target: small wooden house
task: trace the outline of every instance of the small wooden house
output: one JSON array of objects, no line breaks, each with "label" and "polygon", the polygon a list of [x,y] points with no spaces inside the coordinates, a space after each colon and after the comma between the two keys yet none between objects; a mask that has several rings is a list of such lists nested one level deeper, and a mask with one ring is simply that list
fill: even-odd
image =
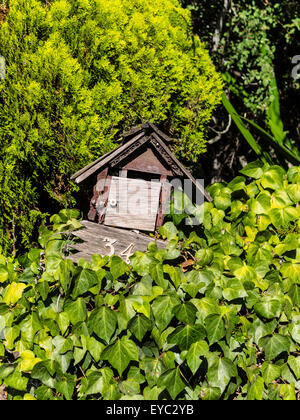
[{"label": "small wooden house", "polygon": [[71,177],[83,190],[90,193],[88,217],[89,221],[102,225],[131,230],[150,232],[155,232],[157,228],[163,224],[166,210],[170,197],[173,179],[189,179],[196,190],[209,200],[209,196],[201,185],[195,180],[191,174],[178,160],[172,153],[168,146],[173,140],[160,131],[155,125],[148,123],[137,127],[124,134],[122,144],[114,150],[82,169]]}]

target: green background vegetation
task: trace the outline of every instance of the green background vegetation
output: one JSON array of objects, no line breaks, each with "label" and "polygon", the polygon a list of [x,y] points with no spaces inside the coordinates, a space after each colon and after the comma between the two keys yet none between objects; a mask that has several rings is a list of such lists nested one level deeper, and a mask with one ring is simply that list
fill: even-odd
[{"label": "green background vegetation", "polygon": [[0,83],[0,220],[0,243],[5,251],[11,250],[15,234],[17,243],[29,246],[35,226],[45,213],[60,205],[70,205],[72,188],[69,181],[70,175],[91,161],[114,148],[122,132],[141,122],[150,121],[163,124],[165,130],[180,139],[173,147],[179,158],[192,162],[205,150],[205,128],[215,107],[220,101],[222,83],[200,39],[191,36],[191,21],[189,11],[182,9],[176,0],[121,0],[107,0],[85,1],[65,0],[46,2],[31,0],[12,0],[7,3],[6,19],[0,24],[0,52],[6,58],[7,70],[6,80]]},{"label": "green background vegetation", "polygon": [[[242,400],[300,400],[300,219],[299,114],[295,105],[300,83],[291,79],[292,57],[299,54],[299,3],[292,1],[271,1],[119,0],[61,0],[57,1],[11,0],[2,2],[0,8],[0,51],[7,63],[6,78],[0,84],[0,399],[51,400],[119,399]],[[166,250],[158,250],[154,242],[149,245],[148,253],[136,252],[127,266],[119,257],[93,256],[90,262],[81,260],[76,266],[69,258],[74,239],[68,232],[80,228],[80,212],[74,209],[76,188],[69,180],[71,174],[87,163],[115,147],[122,132],[149,119],[176,138],[173,148],[178,157],[196,171],[204,155],[208,166],[215,172],[215,152],[220,152],[221,165],[238,175],[225,182],[213,183],[208,189],[214,201],[195,208],[185,197],[185,214],[177,214],[182,207],[182,196],[176,193],[169,220],[159,230],[159,237],[169,242]],[[246,153],[238,159],[238,173],[228,159],[233,162],[240,137]],[[241,169],[241,162],[253,157],[260,158]],[[226,127],[229,114],[236,125]],[[217,138],[207,142],[211,130]],[[193,218],[201,223],[193,227]]]}]

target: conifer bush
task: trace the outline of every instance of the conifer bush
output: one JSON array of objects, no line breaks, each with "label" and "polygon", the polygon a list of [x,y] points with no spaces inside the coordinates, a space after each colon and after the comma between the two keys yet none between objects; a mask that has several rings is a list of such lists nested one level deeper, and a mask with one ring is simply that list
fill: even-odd
[{"label": "conifer bush", "polygon": [[11,0],[6,3],[5,15],[0,24],[0,53],[6,60],[6,79],[0,81],[0,240],[4,253],[16,244],[28,247],[37,221],[43,219],[45,212],[59,204],[72,205],[72,188],[69,182],[70,175],[89,162],[114,148],[121,133],[136,124],[148,121],[159,123],[176,138],[181,138],[174,146],[174,150],[181,159],[193,161],[205,150],[205,127],[215,106],[220,102],[222,83],[203,45],[198,38],[191,35],[190,12],[181,8],[177,0],[59,0],[46,2],[35,0]]}]

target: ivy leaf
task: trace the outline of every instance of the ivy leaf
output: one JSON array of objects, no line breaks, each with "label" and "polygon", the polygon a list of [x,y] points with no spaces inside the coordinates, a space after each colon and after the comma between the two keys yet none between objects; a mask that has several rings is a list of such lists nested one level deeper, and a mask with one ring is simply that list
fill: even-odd
[{"label": "ivy leaf", "polygon": [[298,323],[293,323],[290,327],[290,332],[292,337],[295,341],[296,343],[300,344],[300,322],[296,322]]},{"label": "ivy leaf", "polygon": [[96,334],[99,338],[103,340],[108,344],[109,344],[111,338],[116,328],[117,322],[117,316],[115,312],[105,306],[100,307],[102,308],[92,311],[88,323],[90,330]]},{"label": "ivy leaf", "polygon": [[14,364],[5,363],[0,366],[0,380],[3,379],[4,379],[11,375],[14,371],[16,367],[16,365]]},{"label": "ivy leaf", "polygon": [[33,379],[37,379],[41,381],[46,386],[51,388],[55,388],[56,384],[56,380],[53,377],[55,370],[53,367],[53,361],[44,361],[36,364],[33,369],[31,376]]},{"label": "ivy leaf", "polygon": [[180,351],[188,350],[192,344],[205,338],[206,332],[204,328],[200,325],[187,325],[183,327],[182,326],[175,329],[175,331],[168,336],[168,342],[171,344],[175,344],[182,350]]},{"label": "ivy leaf", "polygon": [[248,388],[248,391],[247,400],[257,400],[261,401],[263,399],[264,385],[264,379],[261,377],[257,377],[250,385]]},{"label": "ivy leaf", "polygon": [[164,280],[164,274],[163,265],[161,264],[156,264],[152,266],[151,265],[149,272],[150,275],[157,285],[163,289],[163,290],[167,290],[169,283],[165,278]]},{"label": "ivy leaf", "polygon": [[22,373],[17,370],[15,370],[13,374],[5,378],[4,382],[7,387],[10,387],[18,391],[25,391],[27,390],[28,378],[22,375]]},{"label": "ivy leaf", "polygon": [[126,337],[121,337],[123,338],[117,340],[115,344],[105,349],[102,354],[101,357],[102,360],[107,360],[118,372],[121,377],[123,373],[128,366],[131,361],[138,361],[139,359],[138,349],[135,343]]},{"label": "ivy leaf", "polygon": [[83,322],[86,320],[87,316],[87,311],[86,304],[83,298],[79,298],[75,301],[71,301],[67,302],[66,303],[64,307],[64,311],[70,321],[74,326],[78,323]]},{"label": "ivy leaf", "polygon": [[296,400],[295,383],[290,383],[292,384],[286,384],[280,385],[280,395],[284,401],[294,401]]},{"label": "ivy leaf", "polygon": [[262,185],[265,189],[278,190],[282,188],[283,188],[283,181],[286,174],[283,168],[282,168],[278,166],[274,166],[265,172],[260,181]]},{"label": "ivy leaf", "polygon": [[[298,263],[293,263],[287,262],[289,263],[283,263],[280,270],[284,278],[289,278],[295,282],[296,283],[300,276],[300,264]],[[297,293],[300,294],[299,290],[298,289]],[[296,303],[298,300],[299,299],[295,299]]]},{"label": "ivy leaf", "polygon": [[0,283],[4,283],[8,280],[9,276],[9,273],[6,267],[0,265]]},{"label": "ivy leaf", "polygon": [[187,324],[191,324],[195,323],[196,318],[197,308],[190,302],[186,302],[188,303],[177,305],[177,306],[173,308],[173,312],[177,319],[182,322]]},{"label": "ivy leaf", "polygon": [[195,374],[199,368],[201,364],[201,361],[200,356],[204,356],[209,353],[209,348],[208,344],[204,341],[199,341],[197,342],[192,344],[186,356],[187,363],[193,374]]},{"label": "ivy leaf", "polygon": [[281,367],[274,364],[268,362],[264,362],[261,368],[264,381],[265,381],[266,385],[268,385],[280,377],[281,373]]},{"label": "ivy leaf", "polygon": [[290,222],[294,221],[298,219],[298,212],[296,208],[294,207],[288,207],[280,209],[275,208],[273,209],[269,212],[269,216],[273,225],[278,229],[283,228],[288,226]]},{"label": "ivy leaf", "polygon": [[179,366],[175,369],[173,369],[164,373],[160,378],[158,382],[158,386],[161,387],[165,387],[166,389],[169,393],[172,399],[175,400],[178,395],[183,391],[185,387],[185,383],[183,382]]},{"label": "ivy leaf", "polygon": [[130,258],[133,270],[140,276],[145,276],[149,274],[151,266],[155,265],[155,261],[151,257],[146,254],[139,251],[135,252],[134,256]]},{"label": "ivy leaf", "polygon": [[80,273],[76,276],[75,281],[74,287],[72,293],[72,298],[75,299],[81,295],[82,295],[89,291],[89,289],[96,285],[98,282],[98,278],[96,272],[93,271],[89,269],[82,269]]},{"label": "ivy leaf", "polygon": [[137,315],[129,322],[128,327],[135,337],[141,342],[147,332],[147,331],[151,330],[152,326],[152,322],[146,317],[143,315]]},{"label": "ivy leaf", "polygon": [[264,164],[259,160],[258,160],[254,162],[252,162],[246,166],[241,170],[240,169],[240,173],[244,175],[255,179],[260,179],[264,172],[263,169]]},{"label": "ivy leaf", "polygon": [[5,303],[8,305],[12,304],[13,305],[17,303],[21,298],[25,289],[29,286],[27,284],[12,282],[5,290],[3,301]]},{"label": "ivy leaf", "polygon": [[294,374],[297,381],[300,379],[300,358],[298,355],[297,357],[293,356],[289,356],[288,360],[288,364],[290,368]]},{"label": "ivy leaf", "polygon": [[172,319],[174,315],[173,312],[173,308],[179,303],[178,298],[173,295],[163,295],[165,296],[160,296],[156,299],[152,305],[152,308],[154,316],[157,326],[158,327],[160,331],[164,330],[169,324]]},{"label": "ivy leaf", "polygon": [[255,312],[259,315],[267,319],[279,318],[282,310],[282,305],[280,301],[276,300],[265,300],[267,301],[262,301],[255,304],[254,307]]},{"label": "ivy leaf", "polygon": [[71,285],[72,277],[75,271],[75,267],[72,261],[70,260],[62,260],[56,273],[55,272],[55,277],[58,278],[65,293],[67,293]]},{"label": "ivy leaf", "polygon": [[237,369],[233,362],[226,358],[221,358],[215,355],[211,355],[213,356],[208,357],[208,366],[207,377],[209,384],[213,387],[220,388],[222,395],[225,390],[231,379],[232,378],[237,376]]},{"label": "ivy leaf", "polygon": [[205,322],[208,340],[209,340],[210,344],[213,344],[217,342],[222,338],[224,337],[226,332],[222,314],[212,314],[205,318]]},{"label": "ivy leaf", "polygon": [[258,345],[263,348],[266,356],[267,360],[271,361],[284,352],[289,352],[290,346],[290,340],[285,336],[279,334],[275,334],[272,336],[267,336],[260,339]]},{"label": "ivy leaf", "polygon": [[121,258],[117,256],[113,256],[111,259],[110,273],[112,274],[114,280],[115,280],[121,277],[126,273],[127,269],[127,265]]},{"label": "ivy leaf", "polygon": [[63,394],[67,401],[68,400],[72,400],[72,398],[74,391],[76,383],[76,377],[77,376],[66,373],[63,378],[59,381],[58,380],[56,388],[59,393]]}]

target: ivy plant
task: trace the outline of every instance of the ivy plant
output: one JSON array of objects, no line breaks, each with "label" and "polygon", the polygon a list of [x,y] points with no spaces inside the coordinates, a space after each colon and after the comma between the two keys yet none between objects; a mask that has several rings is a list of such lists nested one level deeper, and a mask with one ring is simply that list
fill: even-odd
[{"label": "ivy plant", "polygon": [[80,227],[76,210],[64,211],[52,217],[52,228],[43,226],[40,231],[40,247],[17,259],[0,257],[0,386],[7,399],[68,400],[118,400],[123,399],[217,400],[221,399],[254,400],[294,400],[299,397],[300,385],[300,222],[300,169],[294,166],[286,172],[280,167],[254,162],[243,169],[241,175],[228,184],[214,184],[209,189],[214,201],[195,209],[195,217],[202,217],[202,223],[188,234],[170,220],[159,231],[169,245],[159,251],[154,241],[146,253],[136,252],[128,266],[118,257],[93,256],[90,261],[79,260],[76,265],[71,261],[72,239],[71,231]]}]

